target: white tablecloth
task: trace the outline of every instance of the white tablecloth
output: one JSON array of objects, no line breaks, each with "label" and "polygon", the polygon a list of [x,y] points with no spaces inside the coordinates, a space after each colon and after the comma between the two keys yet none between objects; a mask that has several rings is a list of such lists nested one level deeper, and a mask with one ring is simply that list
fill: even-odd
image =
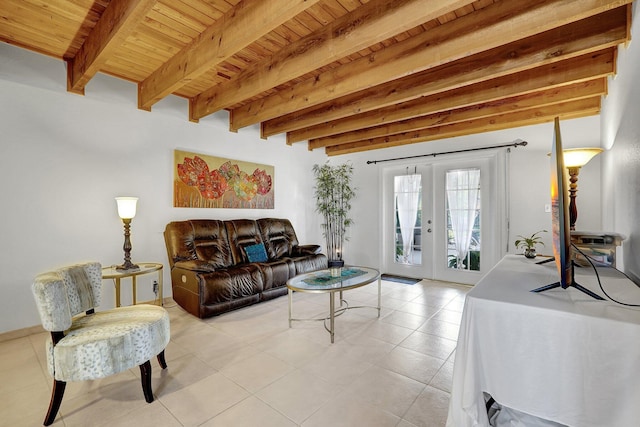
[{"label": "white tablecloth", "polygon": [[[457,346],[447,427],[489,426],[482,392],[488,392],[500,404],[539,417],[575,427],[621,427],[640,426],[640,308],[622,306],[609,301],[597,301],[576,289],[556,289],[537,294],[529,290],[558,281],[554,262],[539,266],[522,256],[508,255],[467,294]],[[606,292],[624,302],[640,304],[640,288],[614,270],[599,269]],[[576,268],[576,282],[603,296],[591,268]]]}]

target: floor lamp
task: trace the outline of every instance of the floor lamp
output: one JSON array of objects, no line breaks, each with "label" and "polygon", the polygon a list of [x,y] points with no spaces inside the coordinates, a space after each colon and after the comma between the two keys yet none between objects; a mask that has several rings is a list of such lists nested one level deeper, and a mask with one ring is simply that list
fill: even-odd
[{"label": "floor lamp", "polygon": [[570,179],[569,191],[570,195],[569,213],[570,219],[570,230],[574,231],[578,214],[577,213],[576,199],[578,175],[581,167],[588,163],[592,158],[603,151],[601,148],[578,148],[574,149],[563,149],[564,163],[568,170]]},{"label": "floor lamp", "polygon": [[130,237],[130,224],[136,213],[137,197],[116,197],[115,199],[117,203],[118,213],[124,224],[124,244],[123,248],[124,252],[124,264],[116,267],[117,270],[132,270],[140,268],[139,266],[132,263],[130,255],[132,247]]}]

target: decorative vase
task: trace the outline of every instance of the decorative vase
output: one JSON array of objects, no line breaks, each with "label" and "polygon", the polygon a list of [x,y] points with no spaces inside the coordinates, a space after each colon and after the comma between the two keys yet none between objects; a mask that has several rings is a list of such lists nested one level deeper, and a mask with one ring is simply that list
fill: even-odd
[{"label": "decorative vase", "polygon": [[342,268],[344,265],[344,261],[342,260],[329,260],[328,263],[329,270],[332,277],[340,277],[341,275]]},{"label": "decorative vase", "polygon": [[526,248],[524,252],[525,257],[531,259],[533,259],[537,256],[535,248]]}]

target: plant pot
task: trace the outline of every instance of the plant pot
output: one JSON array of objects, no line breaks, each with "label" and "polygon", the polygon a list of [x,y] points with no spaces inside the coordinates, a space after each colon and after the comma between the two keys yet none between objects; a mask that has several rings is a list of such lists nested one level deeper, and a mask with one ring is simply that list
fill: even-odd
[{"label": "plant pot", "polygon": [[526,248],[524,252],[525,257],[531,259],[533,259],[537,256],[535,248]]}]

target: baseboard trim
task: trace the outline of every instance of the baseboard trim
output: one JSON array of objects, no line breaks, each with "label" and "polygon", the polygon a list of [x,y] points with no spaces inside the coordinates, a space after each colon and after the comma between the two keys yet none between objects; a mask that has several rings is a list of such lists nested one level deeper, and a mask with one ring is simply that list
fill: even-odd
[{"label": "baseboard trim", "polygon": [[46,332],[40,324],[35,326],[29,327],[11,331],[0,333],[0,342],[3,342],[25,337],[32,335],[41,333]]}]

